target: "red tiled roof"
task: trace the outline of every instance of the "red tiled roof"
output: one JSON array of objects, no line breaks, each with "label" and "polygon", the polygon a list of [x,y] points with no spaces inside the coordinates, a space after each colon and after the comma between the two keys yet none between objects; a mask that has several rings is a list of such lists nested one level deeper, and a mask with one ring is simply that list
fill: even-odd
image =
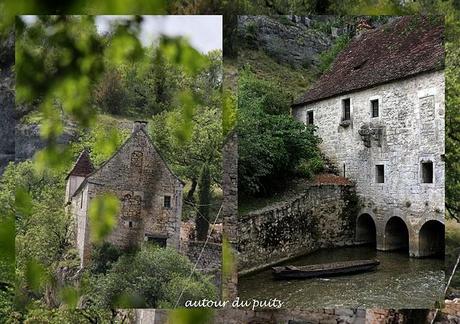
[{"label": "red tiled roof", "polygon": [[94,171],[95,169],[90,159],[89,153],[85,149],[80,155],[72,169],[67,176],[67,178],[70,176],[81,176],[85,177]]},{"label": "red tiled roof", "polygon": [[318,185],[352,185],[352,182],[348,179],[344,177],[335,175],[333,174],[328,174],[325,173],[321,174],[317,174],[313,180],[313,184]]},{"label": "red tiled roof", "polygon": [[415,75],[419,73],[443,69],[444,65],[444,48],[443,44],[444,28],[444,19],[440,16],[404,16],[376,29],[366,31],[361,35],[351,40],[347,47],[337,56],[331,67],[304,95],[294,102],[294,106],[312,102],[391,81]]}]

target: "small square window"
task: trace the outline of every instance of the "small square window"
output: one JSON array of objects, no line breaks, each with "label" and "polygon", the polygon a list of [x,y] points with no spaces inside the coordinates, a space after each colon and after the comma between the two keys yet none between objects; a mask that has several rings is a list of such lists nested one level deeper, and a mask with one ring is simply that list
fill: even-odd
[{"label": "small square window", "polygon": [[373,118],[378,117],[379,115],[379,103],[378,99],[374,99],[376,100],[371,100],[371,114]]},{"label": "small square window", "polygon": [[423,183],[433,183],[433,163],[432,161],[428,161],[426,162],[422,162],[421,164],[422,182]]},{"label": "small square window", "polygon": [[343,108],[342,119],[343,121],[348,120],[352,119],[351,118],[350,102],[350,98],[347,98],[342,100],[342,110]]},{"label": "small square window", "polygon": [[384,183],[384,165],[376,165],[376,183]]},{"label": "small square window", "polygon": [[314,123],[314,118],[313,111],[308,111],[307,114],[307,125],[313,125]]},{"label": "small square window", "polygon": [[171,208],[171,196],[164,196],[164,208]]},{"label": "small square window", "polygon": [[160,247],[166,247],[167,243],[167,238],[165,237],[161,237],[153,235],[145,234],[145,239],[146,241],[154,244]]},{"label": "small square window", "polygon": [[130,220],[128,224],[129,228],[132,228],[133,226],[133,222],[131,221]]}]

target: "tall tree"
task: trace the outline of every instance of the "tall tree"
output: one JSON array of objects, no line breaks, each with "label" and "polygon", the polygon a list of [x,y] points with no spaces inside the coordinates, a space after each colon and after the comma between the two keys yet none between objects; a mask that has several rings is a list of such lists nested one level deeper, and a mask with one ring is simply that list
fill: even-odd
[{"label": "tall tree", "polygon": [[199,183],[199,191],[198,212],[196,216],[196,227],[197,239],[200,241],[205,241],[208,235],[210,220],[209,214],[211,199],[211,184],[210,173],[208,165],[204,163],[202,170]]}]

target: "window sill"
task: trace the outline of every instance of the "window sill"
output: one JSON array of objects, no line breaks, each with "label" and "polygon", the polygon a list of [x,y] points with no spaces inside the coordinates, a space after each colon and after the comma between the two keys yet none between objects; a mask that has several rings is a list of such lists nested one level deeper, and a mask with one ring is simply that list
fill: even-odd
[{"label": "window sill", "polygon": [[347,127],[351,125],[351,120],[342,120],[339,125],[343,127]]}]

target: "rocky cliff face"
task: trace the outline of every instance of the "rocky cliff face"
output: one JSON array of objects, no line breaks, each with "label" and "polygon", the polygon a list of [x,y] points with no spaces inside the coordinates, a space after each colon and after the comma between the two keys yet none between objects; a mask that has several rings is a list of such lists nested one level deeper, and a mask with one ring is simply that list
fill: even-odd
[{"label": "rocky cliff face", "polygon": [[304,17],[300,18],[294,17],[297,22],[292,22],[292,17],[287,17],[277,18],[262,16],[239,16],[238,29],[243,44],[240,45],[260,49],[279,62],[290,64],[294,67],[299,67],[308,68],[312,66],[316,66],[319,62],[319,54],[327,50],[332,45],[332,37],[326,33],[320,31],[309,27],[311,23],[311,19]]},{"label": "rocky cliff face", "polygon": [[[46,143],[40,136],[40,126],[37,124],[26,124],[18,122],[15,129],[15,160],[19,162],[32,158],[36,152],[46,147]],[[70,122],[66,122],[65,129],[62,135],[57,140],[57,144],[68,144],[78,138],[78,131],[75,125]]]},{"label": "rocky cliff face", "polygon": [[14,160],[15,151],[14,128],[15,124],[14,115],[14,82],[14,74],[13,70],[14,62],[14,32],[10,32],[6,38],[0,40],[0,174],[3,173],[4,168],[9,162]]}]

